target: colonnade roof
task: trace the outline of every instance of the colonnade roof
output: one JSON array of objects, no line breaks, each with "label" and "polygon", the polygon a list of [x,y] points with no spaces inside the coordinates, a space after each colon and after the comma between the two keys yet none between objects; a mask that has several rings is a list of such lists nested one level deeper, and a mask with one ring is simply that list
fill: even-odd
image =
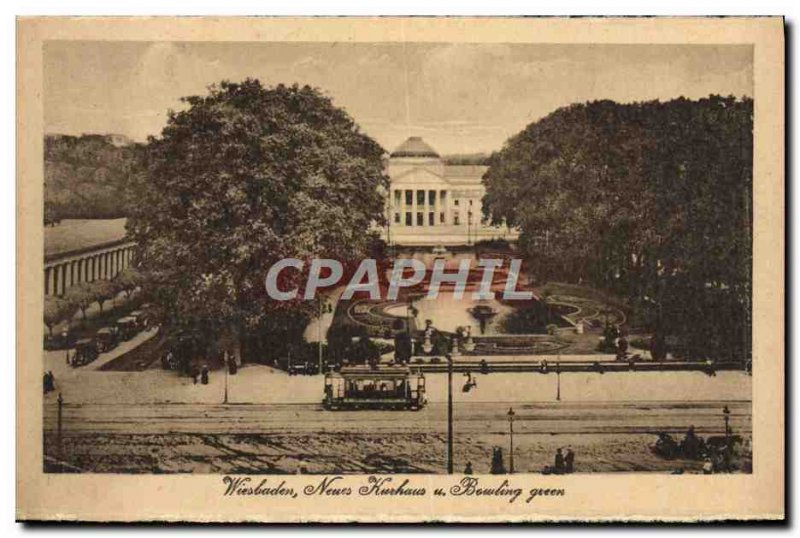
[{"label": "colonnade roof", "polygon": [[127,219],[122,218],[118,219],[65,220],[53,227],[45,227],[44,234],[44,254],[46,258],[50,258],[71,252],[89,249],[123,240],[126,235],[125,223]]}]

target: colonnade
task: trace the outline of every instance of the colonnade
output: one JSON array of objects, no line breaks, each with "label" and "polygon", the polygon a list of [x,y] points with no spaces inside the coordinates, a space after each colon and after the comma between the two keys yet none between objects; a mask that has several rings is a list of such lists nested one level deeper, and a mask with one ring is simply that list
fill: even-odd
[{"label": "colonnade", "polygon": [[62,296],[70,287],[83,282],[91,282],[102,279],[111,279],[133,263],[135,244],[127,242],[122,244],[74,255],[63,256],[59,259],[46,261],[44,271],[44,290],[46,296],[51,295]]},{"label": "colonnade", "polygon": [[448,191],[436,189],[394,189],[392,195],[392,210],[395,215],[389,215],[393,224],[401,226],[439,226],[451,224],[450,208],[448,206]]}]

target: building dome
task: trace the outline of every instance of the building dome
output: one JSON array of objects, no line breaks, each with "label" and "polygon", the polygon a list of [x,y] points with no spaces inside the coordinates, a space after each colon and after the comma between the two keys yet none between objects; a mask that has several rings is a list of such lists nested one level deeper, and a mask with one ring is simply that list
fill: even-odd
[{"label": "building dome", "polygon": [[415,157],[440,158],[440,155],[420,137],[410,137],[405,141],[390,155],[392,158],[403,157]]}]

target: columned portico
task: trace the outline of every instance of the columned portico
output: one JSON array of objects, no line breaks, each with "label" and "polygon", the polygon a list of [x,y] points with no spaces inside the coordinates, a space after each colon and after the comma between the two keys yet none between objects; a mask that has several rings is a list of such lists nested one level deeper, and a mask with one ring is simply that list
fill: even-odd
[{"label": "columned portico", "polygon": [[134,259],[135,243],[128,241],[120,241],[112,244],[102,245],[79,251],[63,253],[45,260],[44,275],[44,292],[46,296],[50,295],[61,296],[72,286],[85,282],[91,282],[101,279],[111,279],[131,265]]},{"label": "columned portico", "polygon": [[446,164],[435,150],[418,137],[411,137],[391,154],[387,167],[387,172],[391,181],[386,217],[389,224],[384,231],[385,238],[392,244],[417,246],[452,245],[468,245],[476,241],[501,238],[511,240],[518,238],[518,233],[504,226],[490,226],[482,221],[482,200],[485,190],[481,179],[488,167],[484,166]]}]

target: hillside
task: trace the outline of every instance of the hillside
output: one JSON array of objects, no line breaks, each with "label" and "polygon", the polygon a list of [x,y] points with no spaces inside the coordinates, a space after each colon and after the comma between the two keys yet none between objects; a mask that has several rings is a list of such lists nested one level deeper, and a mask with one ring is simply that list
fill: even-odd
[{"label": "hillside", "polygon": [[45,135],[44,145],[45,205],[45,225],[64,219],[122,218],[126,216],[123,192],[124,186],[137,169],[137,155],[141,147],[118,135],[83,135],[78,137],[63,135]]}]

